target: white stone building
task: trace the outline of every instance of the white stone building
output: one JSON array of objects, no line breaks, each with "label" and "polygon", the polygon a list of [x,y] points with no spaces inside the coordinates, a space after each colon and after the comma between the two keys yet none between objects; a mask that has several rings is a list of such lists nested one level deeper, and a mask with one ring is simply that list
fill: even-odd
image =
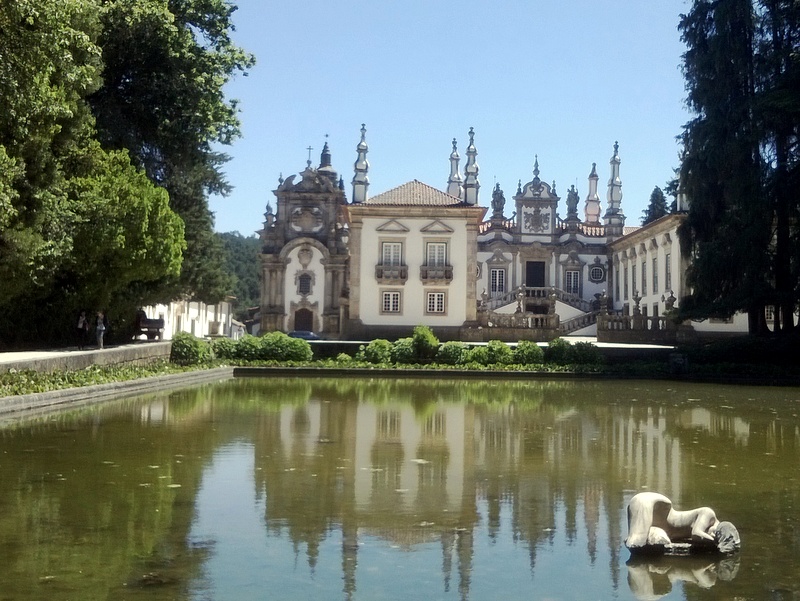
[{"label": "white stone building", "polygon": [[415,180],[370,198],[365,126],[356,151],[351,202],[345,197],[344,182],[331,167],[331,155],[326,142],[318,169],[312,168],[310,159],[297,184],[294,176],[279,181],[276,212],[268,205],[263,231],[261,321],[261,330],[310,330],[328,338],[367,339],[408,335],[415,325],[429,325],[441,339],[484,340],[546,340],[569,334],[596,335],[598,315],[616,314],[633,316],[634,310],[651,317],[663,315],[671,290],[681,299],[686,261],[681,257],[676,231],[682,215],[670,215],[643,228],[626,227],[622,204],[619,146],[615,142],[610,162],[604,214],[599,196],[596,164],[592,165],[582,212],[577,189],[570,187],[563,207],[555,185],[541,179],[538,156],[534,160],[533,178],[523,185],[521,179],[513,198],[514,215],[505,217],[505,194],[497,184],[491,195],[491,212],[480,205],[480,184],[474,133],[470,128],[463,176],[455,139],[450,157],[450,173],[445,192]]}]

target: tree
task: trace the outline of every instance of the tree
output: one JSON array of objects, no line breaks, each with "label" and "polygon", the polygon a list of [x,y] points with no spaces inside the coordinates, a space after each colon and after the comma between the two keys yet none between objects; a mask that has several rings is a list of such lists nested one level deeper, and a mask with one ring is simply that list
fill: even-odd
[{"label": "tree", "polygon": [[642,227],[668,214],[669,212],[665,195],[664,194],[660,187],[656,186],[651,194],[648,206],[643,212],[641,223]]},{"label": "tree", "polygon": [[151,180],[168,191],[171,207],[184,219],[187,244],[180,280],[164,283],[166,292],[171,295],[187,294],[207,302],[216,302],[229,292],[231,283],[222,268],[224,252],[213,234],[213,216],[208,207],[208,193],[225,194],[230,190],[220,167],[228,158],[212,148],[216,144],[229,144],[240,134],[236,102],[225,99],[224,86],[236,72],[245,72],[253,63],[253,58],[232,43],[230,34],[233,30],[231,15],[237,8],[223,0],[105,0],[100,15],[102,30],[99,41],[105,66],[103,86],[89,97],[103,146],[110,149],[127,149],[135,163],[143,168]]},{"label": "tree", "polygon": [[98,4],[93,0],[22,0],[0,3],[0,101],[5,109],[0,112],[0,291],[0,339],[6,342],[25,341],[53,342],[71,334],[71,314],[79,308],[117,309],[119,315],[131,313],[153,282],[179,275],[184,242],[182,221],[169,207],[168,194],[133,166],[126,151],[105,151],[97,142],[94,120],[84,98],[100,86],[100,51],[95,42],[99,29]]},{"label": "tree", "polygon": [[99,85],[99,50],[92,40],[94,4],[91,0],[20,0],[0,3],[0,109],[0,283],[0,306],[29,291],[48,286],[55,266],[69,252],[71,242],[67,230],[71,218],[64,189],[63,160],[91,134],[91,115],[81,99]]},{"label": "tree", "polygon": [[685,316],[729,315],[740,309],[748,312],[752,332],[765,332],[764,306],[770,304],[776,307],[775,331],[792,332],[800,294],[800,201],[795,191],[800,180],[798,139],[800,122],[800,30],[800,3],[790,0],[696,0],[689,14],[682,18],[680,28],[688,49],[683,58],[690,106],[698,115],[684,129],[685,158],[681,170],[681,183],[690,200],[690,209],[680,237],[693,259],[688,279],[694,291],[682,308]]},{"label": "tree", "polygon": [[775,330],[787,332],[795,329],[794,313],[800,298],[800,200],[796,192],[800,179],[800,148],[797,141],[800,136],[800,96],[797,92],[800,87],[800,2],[789,0],[761,0],[759,15],[760,25],[756,58],[760,88],[756,107],[762,130],[762,150],[767,168],[764,184],[774,212],[774,238]]},{"label": "tree", "polygon": [[679,28],[687,46],[683,67],[688,93],[687,105],[698,115],[685,126],[683,135],[684,157],[681,169],[681,183],[690,200],[688,216],[680,231],[682,246],[693,257],[686,279],[693,293],[680,304],[683,316],[729,316],[739,310],[748,312],[751,332],[763,329],[763,311],[770,292],[768,249],[771,236],[769,211],[765,211],[761,185],[762,166],[757,128],[754,118],[755,78],[753,57],[756,27],[755,17],[750,0],[696,0],[690,12],[683,16]]}]

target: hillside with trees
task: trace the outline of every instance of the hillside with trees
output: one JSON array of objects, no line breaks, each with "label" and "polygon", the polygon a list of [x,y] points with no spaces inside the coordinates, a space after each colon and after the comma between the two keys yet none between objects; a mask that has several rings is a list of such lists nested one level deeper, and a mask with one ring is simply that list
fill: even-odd
[{"label": "hillside with trees", "polygon": [[261,249],[262,244],[259,238],[255,236],[246,237],[237,232],[217,233],[225,253],[225,271],[233,277],[232,294],[236,299],[234,303],[236,319],[243,320],[247,319],[247,309],[260,304],[260,263],[258,255]]},{"label": "hillside with trees", "polygon": [[187,297],[214,303],[230,291],[231,283],[224,272],[222,246],[213,233],[213,218],[207,200],[210,193],[225,193],[228,187],[220,168],[227,158],[212,146],[229,143],[240,134],[235,102],[224,98],[223,87],[231,77],[248,69],[253,59],[233,44],[231,15],[236,8],[222,0],[20,0],[0,3],[0,208],[0,337],[5,343],[54,342],[69,336],[78,309],[108,309],[113,326],[122,327],[138,305]]}]

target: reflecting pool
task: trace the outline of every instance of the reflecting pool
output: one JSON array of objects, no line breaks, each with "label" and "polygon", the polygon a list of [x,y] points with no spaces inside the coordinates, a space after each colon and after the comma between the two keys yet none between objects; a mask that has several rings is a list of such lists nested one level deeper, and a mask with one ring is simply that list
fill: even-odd
[{"label": "reflecting pool", "polygon": [[[30,419],[0,423],[0,601],[57,600],[332,600],[524,599],[528,600],[685,599],[787,600],[800,598],[800,389],[735,387],[658,382],[398,380],[394,379],[237,379]],[[625,546],[627,501],[642,489],[665,493],[679,510],[708,504],[740,530],[743,550],[733,558],[693,557],[631,561]]]}]

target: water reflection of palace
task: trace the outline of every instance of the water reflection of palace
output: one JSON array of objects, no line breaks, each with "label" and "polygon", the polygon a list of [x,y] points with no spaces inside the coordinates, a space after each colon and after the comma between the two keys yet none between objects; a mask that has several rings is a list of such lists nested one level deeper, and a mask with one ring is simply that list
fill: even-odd
[{"label": "water reflection of palace", "polygon": [[257,453],[257,489],[265,494],[267,527],[289,534],[296,547],[305,544],[310,568],[317,564],[320,544],[334,526],[342,529],[342,566],[347,596],[354,591],[360,539],[369,535],[404,548],[436,541],[441,545],[444,586],[447,590],[455,569],[462,598],[467,598],[476,531],[482,524],[493,538],[501,529],[501,513],[508,511],[514,538],[528,544],[531,573],[535,580],[538,551],[553,543],[555,532],[565,532],[569,541],[576,541],[585,530],[587,560],[594,564],[603,545],[616,588],[626,526],[624,511],[629,497],[642,488],[664,491],[680,500],[687,457],[676,431],[698,427],[697,415],[677,414],[653,407],[595,405],[578,413],[573,404],[523,403],[481,404],[449,401],[446,397],[423,402],[399,394],[402,401],[361,402],[367,395],[330,401],[315,398],[260,417]]}]

